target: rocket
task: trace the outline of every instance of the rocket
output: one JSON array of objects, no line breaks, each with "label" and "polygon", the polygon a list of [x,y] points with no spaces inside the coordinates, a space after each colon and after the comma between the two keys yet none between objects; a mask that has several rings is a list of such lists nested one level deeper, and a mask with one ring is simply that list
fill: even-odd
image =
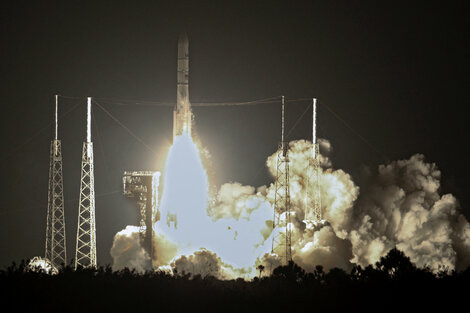
[{"label": "rocket", "polygon": [[177,74],[177,101],[173,113],[173,139],[183,134],[191,135],[192,119],[191,105],[189,101],[189,42],[186,33],[182,33],[179,37],[178,42]]}]

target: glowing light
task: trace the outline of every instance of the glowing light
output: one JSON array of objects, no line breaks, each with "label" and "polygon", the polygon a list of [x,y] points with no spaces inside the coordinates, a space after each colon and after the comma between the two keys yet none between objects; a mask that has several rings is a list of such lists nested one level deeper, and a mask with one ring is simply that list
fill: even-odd
[{"label": "glowing light", "polygon": [[58,270],[57,269],[47,258],[43,258],[36,256],[29,261],[27,268],[31,271],[42,272],[53,275],[58,274]]},{"label": "glowing light", "polygon": [[[304,140],[289,143],[291,206],[293,210],[288,226],[292,233],[292,259],[307,271],[314,271],[316,265],[321,264],[327,270],[337,267],[349,270],[353,263],[363,265],[374,264],[394,244],[400,249],[411,255],[411,260],[420,266],[431,264],[437,270],[442,263],[450,269],[456,268],[456,256],[463,256],[469,247],[470,229],[468,222],[459,212],[456,199],[450,195],[439,196],[437,189],[428,189],[439,184],[439,173],[434,178],[428,175],[434,170],[434,164],[423,163],[423,157],[418,156],[379,168],[377,176],[382,185],[374,185],[365,191],[365,200],[356,212],[354,204],[359,194],[359,189],[354,183],[350,175],[339,169],[333,170],[327,157],[321,156],[322,164],[320,186],[323,220],[305,220],[305,195],[313,192],[314,184],[306,184],[308,173],[305,169],[311,158],[312,144]],[[156,257],[152,264],[162,270],[169,271],[179,263],[182,270],[200,271],[200,267],[221,269],[210,273],[220,278],[251,277],[260,275],[255,266],[262,265],[269,271],[282,264],[282,256],[271,253],[272,236],[286,231],[281,227],[272,228],[275,183],[257,188],[234,182],[223,184],[211,200],[208,176],[201,158],[203,150],[195,143],[188,132],[184,132],[176,138],[168,153],[163,182],[163,193],[157,221],[154,225]],[[125,266],[135,267],[141,257],[137,254],[129,256],[124,253],[118,259]],[[277,151],[268,158],[266,163],[271,173],[275,174]],[[412,192],[407,191],[407,181],[419,184]],[[113,247],[123,247],[128,252],[128,246],[115,239]],[[140,251],[139,240],[135,240],[133,250]],[[282,222],[287,221],[285,213],[280,216]],[[139,233],[135,231],[127,235],[132,236]],[[424,199],[435,199],[429,203]]]},{"label": "glowing light", "polygon": [[[273,186],[261,188],[257,193],[254,187],[233,183],[224,184],[214,199],[210,199],[208,175],[201,158],[202,150],[194,141],[188,132],[183,131],[181,135],[174,138],[174,142],[169,151],[164,173],[162,198],[159,210],[159,220],[154,224],[157,261],[153,264],[163,270],[178,260],[197,260],[190,257],[202,249],[216,254],[222,262],[221,266],[225,272],[231,272],[231,278],[241,276],[248,278],[257,274],[256,265],[266,261],[266,258],[279,261],[279,257],[271,254],[272,236],[285,235],[285,229],[281,227],[272,230],[273,194]],[[293,256],[306,244],[316,247],[321,244],[314,234],[327,224],[323,221],[309,221],[305,225],[311,235],[306,235],[299,227],[296,216],[303,216],[303,212],[299,211],[306,192],[306,185],[302,182],[303,166],[295,166],[299,163],[307,163],[310,156],[309,149],[302,149],[302,153],[293,154],[294,163],[291,184],[291,202],[298,210],[292,212],[287,227],[292,232]],[[334,174],[328,173],[326,184],[330,197],[326,203],[341,205],[345,186]],[[282,224],[286,222],[287,216],[285,212],[279,216]],[[205,252],[200,255],[210,255]],[[277,245],[283,245],[280,241]]]},{"label": "glowing light", "polygon": [[174,242],[178,244],[180,248],[180,253],[190,253],[196,243],[207,237],[207,233],[202,228],[207,222],[207,215],[206,213],[208,201],[208,181],[207,174],[203,166],[199,155],[199,151],[192,139],[185,131],[181,136],[175,137],[173,146],[170,149],[166,166],[163,183],[163,191],[162,200],[160,208],[160,220],[155,227],[155,232],[164,235],[166,239]]},{"label": "glowing light", "polygon": [[[157,256],[160,249],[167,255],[161,256],[167,260],[174,260],[184,255],[189,255],[202,248],[214,252],[229,266],[237,268],[245,268],[245,271],[257,273],[254,265],[257,258],[269,250],[269,242],[267,238],[270,232],[266,227],[265,221],[272,215],[272,206],[261,196],[251,196],[233,206],[238,215],[232,213],[227,216],[219,215],[220,211],[215,211],[210,214],[208,206],[211,202],[209,195],[209,182],[206,170],[201,160],[200,150],[188,133],[184,131],[181,136],[176,137],[172,146],[169,151],[163,182],[163,191],[161,203],[159,210],[161,218],[153,225],[157,239],[157,244],[176,247],[176,249],[165,249],[157,247]],[[164,265],[160,260],[157,265]]]}]

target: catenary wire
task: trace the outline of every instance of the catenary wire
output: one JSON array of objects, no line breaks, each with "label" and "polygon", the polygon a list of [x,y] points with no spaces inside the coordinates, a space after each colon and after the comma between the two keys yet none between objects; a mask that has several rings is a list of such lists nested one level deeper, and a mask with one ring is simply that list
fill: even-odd
[{"label": "catenary wire", "polygon": [[[6,154],[1,157],[0,160],[4,161],[3,160],[19,150],[23,147],[29,143],[39,135],[52,126],[55,122],[56,121],[52,121],[42,128],[36,131],[35,133],[22,143],[11,150]],[[63,118],[68,114],[77,108],[80,103],[76,103],[74,106],[67,111],[62,114],[58,117],[59,120]]]},{"label": "catenary wire", "polygon": [[102,110],[112,119],[119,125],[127,131],[131,136],[142,144],[150,151],[155,154],[157,154],[156,153],[149,145],[133,132],[125,125],[121,122],[113,115],[95,100],[93,99],[92,99],[95,104]]}]

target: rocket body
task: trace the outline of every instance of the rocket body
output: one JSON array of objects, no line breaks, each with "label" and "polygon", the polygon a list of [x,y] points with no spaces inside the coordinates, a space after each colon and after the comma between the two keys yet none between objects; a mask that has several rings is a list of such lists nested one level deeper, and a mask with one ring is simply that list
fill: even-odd
[{"label": "rocket body", "polygon": [[187,35],[184,33],[179,36],[178,45],[177,72],[177,99],[176,106],[174,110],[173,131],[173,139],[185,133],[191,136],[192,118],[192,114],[189,99],[189,43]]}]

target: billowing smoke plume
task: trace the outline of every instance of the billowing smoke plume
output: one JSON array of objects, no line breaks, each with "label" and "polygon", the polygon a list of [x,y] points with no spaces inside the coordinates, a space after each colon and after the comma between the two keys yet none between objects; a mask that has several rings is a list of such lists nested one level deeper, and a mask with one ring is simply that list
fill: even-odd
[{"label": "billowing smoke plume", "polygon": [[184,255],[177,259],[171,263],[174,273],[183,275],[187,273],[193,275],[199,275],[202,277],[211,276],[221,278],[221,259],[213,253],[209,251],[204,249],[205,250],[196,251],[193,255],[187,256]]},{"label": "billowing smoke plume", "polygon": [[236,277],[243,277],[249,274],[250,270],[247,271],[243,269],[235,268],[232,266],[223,262],[221,258],[214,253],[205,249],[201,249],[188,256],[183,255],[171,263],[171,267],[173,268],[173,273],[180,275],[188,274],[193,277],[196,275],[200,275],[202,277],[212,276],[219,279],[230,279]]},{"label": "billowing smoke plume", "polygon": [[[355,264],[365,265],[373,264],[395,246],[403,251],[419,266],[429,266],[437,271],[442,266],[448,269],[462,269],[470,266],[470,225],[461,213],[457,200],[451,195],[439,195],[440,173],[435,164],[427,163],[422,155],[415,155],[407,160],[402,160],[379,166],[377,170],[365,169],[359,188],[350,175],[339,169],[334,170],[328,156],[331,150],[331,144],[325,140],[320,140],[320,188],[322,213],[325,221],[310,229],[304,224],[305,206],[309,205],[307,194],[313,194],[313,184],[308,183],[308,167],[312,152],[312,142],[298,140],[289,143],[291,205],[292,217],[292,256],[294,261],[309,272],[317,265],[323,265],[326,270],[336,267],[348,270]],[[155,243],[156,259],[152,261],[154,266],[170,266],[178,272],[204,276],[211,275],[219,278],[252,277],[259,273],[255,268],[261,264],[269,271],[282,264],[282,258],[271,253],[273,230],[273,210],[275,182],[257,188],[236,183],[223,184],[209,206],[193,207],[201,216],[191,219],[192,228],[209,234],[204,238],[187,230],[172,230],[173,237],[157,232],[158,228],[167,228],[163,222],[157,222]],[[120,241],[139,243],[121,232],[116,235],[112,251],[115,267],[138,266],[145,255],[140,245],[126,250]],[[267,167],[275,178],[277,152],[267,158]]]},{"label": "billowing smoke plume", "polygon": [[113,245],[111,249],[110,253],[113,258],[113,270],[119,270],[125,268],[135,269],[140,272],[150,269],[150,259],[148,254],[140,244],[140,240],[139,227],[135,226],[127,226],[125,229],[117,233],[114,237]]},{"label": "billowing smoke plume", "polygon": [[434,163],[427,163],[423,155],[417,154],[406,160],[402,160],[379,166],[377,172],[364,168],[364,181],[361,194],[354,208],[354,214],[349,223],[341,225],[342,229],[346,230],[353,245],[354,258],[353,262],[365,265],[376,261],[395,246],[409,256],[414,263],[419,266],[428,266],[436,270],[441,266],[450,269],[463,269],[470,265],[470,225],[460,211],[458,201],[450,194],[440,195],[439,191],[441,174]]},{"label": "billowing smoke plume", "polygon": [[[323,216],[327,223],[321,224],[312,229],[307,229],[304,224],[305,206],[312,204],[308,201],[307,194],[313,194],[313,184],[307,184],[309,163],[312,155],[312,144],[304,139],[289,143],[291,209],[294,213],[292,236],[292,259],[309,272],[317,265],[322,265],[327,270],[336,267],[349,269],[353,266],[350,261],[353,257],[351,244],[347,238],[347,233],[339,230],[336,226],[344,224],[350,215],[359,191],[353,182],[351,177],[343,171],[331,169],[331,162],[327,156],[331,150],[331,144],[325,140],[320,140],[320,163],[322,167],[320,183],[320,190]],[[273,176],[275,175],[277,153],[270,156],[267,161],[268,168]],[[262,260],[263,265],[271,267],[272,256],[266,254]],[[268,197],[272,199],[274,195],[275,181],[267,190]]]}]

